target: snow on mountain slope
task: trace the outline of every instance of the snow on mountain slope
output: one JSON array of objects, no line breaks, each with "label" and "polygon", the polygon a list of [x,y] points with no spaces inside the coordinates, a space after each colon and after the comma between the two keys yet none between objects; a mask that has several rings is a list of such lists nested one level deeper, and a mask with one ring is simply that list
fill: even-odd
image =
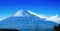
[{"label": "snow on mountain slope", "polygon": [[14,16],[22,16],[23,15],[23,11],[21,10],[20,10],[13,15]]},{"label": "snow on mountain slope", "polygon": [[29,16],[29,13],[28,12],[21,9],[22,10],[20,10],[13,15],[13,16],[17,17],[24,16]]}]

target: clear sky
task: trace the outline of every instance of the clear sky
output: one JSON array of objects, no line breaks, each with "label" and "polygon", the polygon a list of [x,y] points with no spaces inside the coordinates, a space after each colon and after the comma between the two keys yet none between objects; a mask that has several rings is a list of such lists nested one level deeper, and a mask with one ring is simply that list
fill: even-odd
[{"label": "clear sky", "polygon": [[8,17],[12,15],[17,11],[21,9],[26,10],[30,10],[39,14],[43,14],[47,16],[54,15],[58,14],[60,17],[60,0],[0,0],[0,20],[1,20]]}]

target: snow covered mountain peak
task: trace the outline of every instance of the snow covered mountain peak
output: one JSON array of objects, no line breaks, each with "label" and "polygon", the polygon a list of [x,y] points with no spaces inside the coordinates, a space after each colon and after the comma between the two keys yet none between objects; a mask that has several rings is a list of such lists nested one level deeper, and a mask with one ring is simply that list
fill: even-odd
[{"label": "snow covered mountain peak", "polygon": [[22,10],[17,11],[13,16],[19,16],[17,17],[24,16],[29,16],[29,12],[27,11],[25,11],[21,9]]}]

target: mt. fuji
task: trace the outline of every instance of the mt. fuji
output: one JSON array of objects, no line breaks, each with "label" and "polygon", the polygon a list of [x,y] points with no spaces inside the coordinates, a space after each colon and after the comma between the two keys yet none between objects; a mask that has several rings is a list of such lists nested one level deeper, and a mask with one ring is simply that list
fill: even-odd
[{"label": "mt. fuji", "polygon": [[35,15],[34,15],[27,11],[21,10],[20,10],[13,15],[12,16],[7,18],[0,22],[0,28],[9,29],[17,29],[23,31],[27,31],[27,30],[31,31],[35,31],[35,30],[38,25],[38,31],[51,31],[52,28],[56,25],[58,24],[50,21],[45,21],[45,19],[40,18]]}]

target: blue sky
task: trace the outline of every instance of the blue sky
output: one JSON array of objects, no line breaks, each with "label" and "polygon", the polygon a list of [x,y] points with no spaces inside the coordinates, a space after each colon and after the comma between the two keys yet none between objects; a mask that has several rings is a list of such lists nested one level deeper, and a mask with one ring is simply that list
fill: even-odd
[{"label": "blue sky", "polygon": [[1,20],[8,17],[12,15],[17,11],[21,9],[26,10],[30,10],[39,14],[43,14],[47,16],[56,15],[57,13],[60,17],[60,0],[0,0],[0,20]]}]

